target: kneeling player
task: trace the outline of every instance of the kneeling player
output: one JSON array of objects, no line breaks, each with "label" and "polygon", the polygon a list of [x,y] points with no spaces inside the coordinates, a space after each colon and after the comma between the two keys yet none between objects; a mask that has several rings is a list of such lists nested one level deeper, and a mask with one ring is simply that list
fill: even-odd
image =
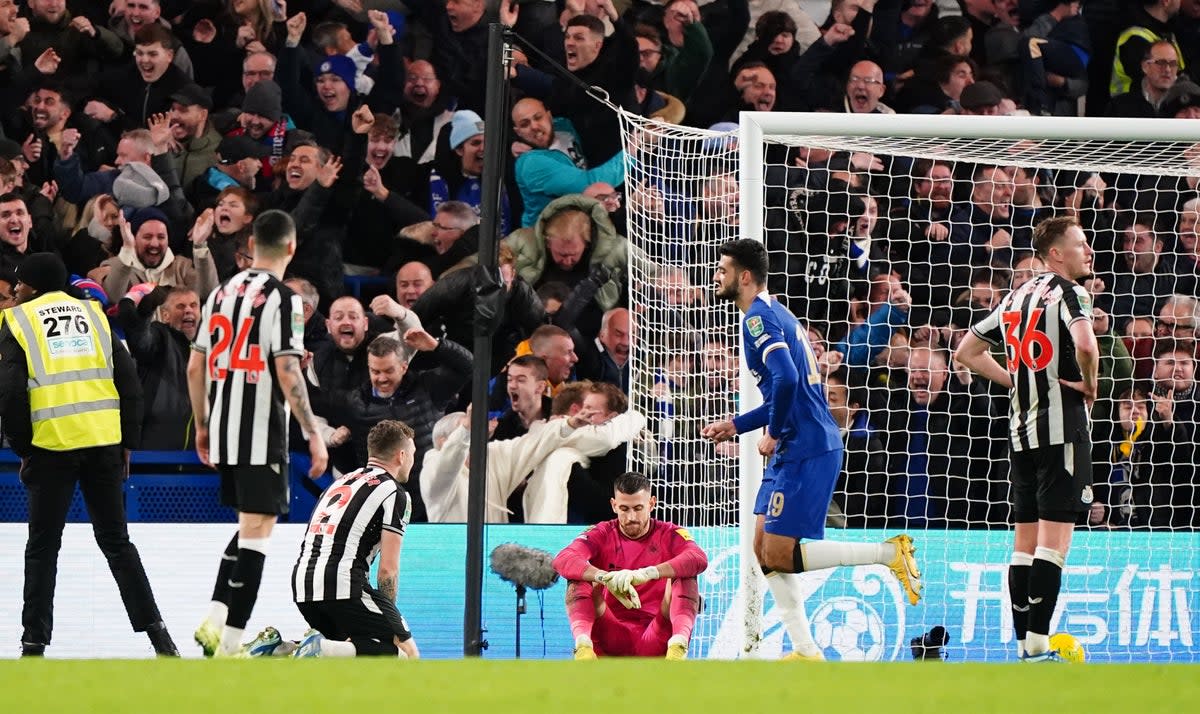
[{"label": "kneeling player", "polygon": [[555,570],[568,581],[566,605],[575,641],[575,659],[593,659],[597,656],[664,656],[668,659],[684,659],[700,604],[697,576],[707,568],[707,556],[685,529],[650,516],[656,504],[648,478],[631,472],[617,478],[611,503],[617,518],[597,524],[580,535],[558,554],[554,562]]},{"label": "kneeling player", "polygon": [[[412,429],[400,421],[384,420],[375,425],[368,434],[368,465],[336,480],[322,495],[310,520],[293,575],[293,597],[306,621],[316,630],[301,642],[294,657],[320,656],[343,657],[384,655],[418,658],[418,650],[406,623],[395,604],[402,537],[410,515],[410,499],[401,484],[406,482],[416,454]],[[369,566],[379,555],[378,588],[369,586]]]}]

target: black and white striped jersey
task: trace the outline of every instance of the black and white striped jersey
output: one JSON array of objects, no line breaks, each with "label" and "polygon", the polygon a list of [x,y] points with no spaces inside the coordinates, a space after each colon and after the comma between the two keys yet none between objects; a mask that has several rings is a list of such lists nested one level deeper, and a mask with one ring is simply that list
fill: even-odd
[{"label": "black and white striped jersey", "polygon": [[1014,386],[1010,394],[1010,439],[1013,450],[1020,451],[1077,441],[1089,434],[1089,419],[1082,393],[1062,385],[1058,380],[1080,381],[1082,377],[1069,327],[1078,320],[1091,320],[1091,297],[1082,287],[1052,272],[1039,275],[1004,297],[996,309],[971,329],[977,336],[993,345],[1003,345],[1008,371],[1013,377]]},{"label": "black and white striped jersey", "polygon": [[278,385],[274,358],[281,355],[304,356],[304,317],[300,298],[271,273],[263,270],[249,269],[236,274],[207,297],[193,348],[205,354],[210,456],[214,464],[229,466],[286,464],[290,408]]},{"label": "black and white striped jersey", "polygon": [[380,550],[383,530],[403,534],[410,517],[411,503],[407,493],[388,472],[378,467],[369,466],[339,477],[321,496],[309,522],[293,574],[293,595],[296,603],[361,598],[363,586],[368,583],[370,567]]}]

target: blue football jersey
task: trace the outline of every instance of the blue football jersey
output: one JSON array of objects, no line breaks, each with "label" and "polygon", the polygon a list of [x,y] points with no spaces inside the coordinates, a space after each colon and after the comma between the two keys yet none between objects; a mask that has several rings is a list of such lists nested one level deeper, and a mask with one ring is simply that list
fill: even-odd
[{"label": "blue football jersey", "polygon": [[[815,455],[843,447],[840,432],[831,414],[814,353],[805,328],[787,308],[765,292],[758,295],[744,315],[743,330],[747,366],[756,379],[765,404],[788,411],[781,433],[775,435],[783,448],[796,449],[799,454]],[[799,377],[794,403],[788,405],[773,405],[773,377],[765,362],[768,354],[776,350],[785,350],[795,366]]]}]

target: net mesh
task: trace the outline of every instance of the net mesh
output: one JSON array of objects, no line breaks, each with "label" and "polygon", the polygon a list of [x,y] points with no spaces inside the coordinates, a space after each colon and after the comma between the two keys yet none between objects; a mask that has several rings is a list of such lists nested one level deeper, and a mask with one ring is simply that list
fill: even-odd
[{"label": "net mesh", "polygon": [[[995,603],[1004,603],[1009,533],[983,534],[987,550],[964,558],[954,532],[1009,530],[1008,394],[955,366],[949,357],[964,333],[1011,289],[1041,269],[1030,251],[1034,225],[1050,215],[1078,216],[1095,250],[1096,280],[1085,285],[1093,293],[1101,354],[1100,398],[1093,413],[1094,477],[1089,525],[1072,550],[1063,591],[1081,588],[1079,577],[1104,570],[1112,531],[1194,531],[1197,526],[1195,339],[1200,252],[1196,235],[1200,146],[1192,143],[834,136],[800,132],[766,137],[762,148],[764,238],[772,266],[767,288],[808,325],[834,413],[847,439],[846,462],[828,518],[827,538],[863,541],[904,528],[916,538],[923,562],[939,562],[924,608],[900,615],[904,642],[937,624],[946,611],[929,597],[962,600],[961,577]],[[740,460],[735,446],[714,447],[698,437],[702,425],[738,413],[739,316],[730,303],[712,301],[711,279],[720,243],[739,236],[738,136],[691,129],[625,116],[631,291],[636,323],[632,354],[632,404],[647,415],[658,440],[640,444],[632,459],[654,466],[664,516],[687,526],[737,525]],[[1131,604],[1118,593],[1099,609],[1132,608],[1119,627],[1160,605],[1170,610],[1143,636],[1122,635],[1127,659],[1171,658],[1153,644],[1192,638],[1187,599],[1170,588],[1158,598]],[[720,561],[710,572],[705,597],[740,607],[746,575],[730,542],[700,543]],[[838,646],[845,613],[827,602],[818,607],[817,637],[828,657],[895,656],[900,652]],[[739,656],[744,637],[732,615],[719,622],[701,617],[696,634],[700,652]],[[992,626],[972,631],[974,659],[1013,649],[1008,607],[995,606]],[[1168,562],[1196,565],[1193,539],[1160,541]],[[1069,626],[1072,595],[1065,595],[1054,624]],[[769,609],[757,626],[783,640]],[[1082,623],[1085,643],[1107,635]],[[1132,583],[1139,566],[1121,563]]]}]

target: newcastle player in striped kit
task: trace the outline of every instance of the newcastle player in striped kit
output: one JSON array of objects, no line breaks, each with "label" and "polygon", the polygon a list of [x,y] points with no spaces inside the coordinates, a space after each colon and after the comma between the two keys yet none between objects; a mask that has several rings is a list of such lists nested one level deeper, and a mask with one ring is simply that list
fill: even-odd
[{"label": "newcastle player in striped kit", "polygon": [[189,390],[196,427],[196,446],[200,459],[221,473],[221,502],[238,510],[238,531],[222,555],[209,615],[194,634],[206,655],[242,656],[241,638],[257,598],[269,536],[278,516],[288,512],[288,415],[295,417],[307,439],[312,462],[309,474],[314,479],[326,471],[327,455],[324,443],[315,426],[300,362],[304,354],[302,300],[280,281],[296,249],[296,228],[289,214],[273,209],[262,213],[254,222],[251,243],[253,265],[234,276],[208,296],[188,367]]},{"label": "newcastle player in striped kit", "polygon": [[[1046,219],[1034,229],[1033,247],[1047,269],[1005,297],[994,311],[970,329],[956,353],[956,359],[972,371],[1010,389],[1010,469],[1014,498],[1015,544],[1009,572],[1009,586],[1020,657],[1027,661],[1053,661],[1059,658],[1049,645],[1049,627],[1061,586],[1062,573],[1074,525],[1084,517],[1091,504],[1090,410],[1097,393],[1099,351],[1092,325],[1091,296],[1076,282],[1091,275],[1093,252],[1080,225],[1072,216]],[[988,351],[1002,344],[1006,365],[999,364]]]},{"label": "newcastle player in striped kit", "polygon": [[[411,501],[404,488],[415,459],[414,430],[397,420],[384,420],[372,427],[367,438],[367,466],[338,478],[322,495],[310,519],[293,574],[293,593],[298,609],[313,629],[299,645],[294,657],[396,656],[414,658],[420,656],[415,641],[396,605],[400,549],[411,510]],[[370,586],[369,570],[378,557],[377,588]]]}]

